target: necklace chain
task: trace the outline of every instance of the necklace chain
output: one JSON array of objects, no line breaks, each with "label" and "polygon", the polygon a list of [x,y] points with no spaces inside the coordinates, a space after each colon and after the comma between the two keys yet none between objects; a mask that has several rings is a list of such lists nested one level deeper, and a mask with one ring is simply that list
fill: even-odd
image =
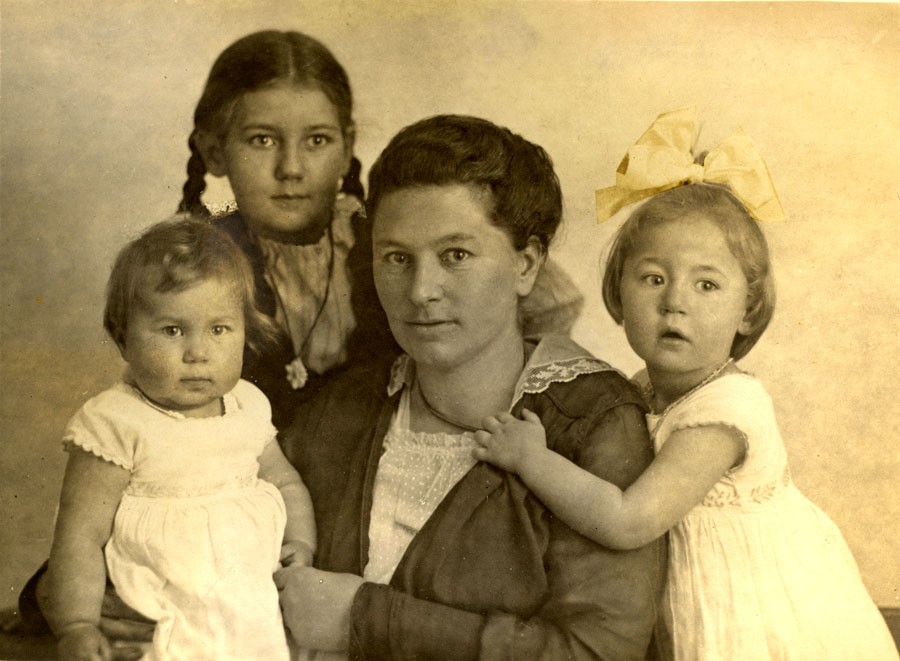
[{"label": "necklace chain", "polygon": [[[717,377],[734,361],[730,356],[727,360],[707,375],[698,383],[666,406],[661,412],[657,414],[661,419],[667,415],[670,410],[694,393],[712,381]],[[656,396],[651,381],[648,391],[648,402],[652,402],[652,399]]]},{"label": "necklace chain", "polygon": [[480,427],[474,427],[450,418],[445,415],[435,408],[427,399],[421,387],[420,381],[416,378],[416,389],[422,402],[429,413],[438,419],[453,426],[466,431],[473,432],[479,431]]},{"label": "necklace chain", "polygon": [[[326,229],[326,234],[328,239],[329,255],[326,274],[327,278],[326,283],[321,302],[319,304],[308,330],[300,346],[294,348],[295,355],[302,358],[302,354],[306,347],[322,315],[327,304],[334,272],[335,252],[335,248],[332,227],[330,222]],[[293,344],[294,340],[290,320],[290,316],[282,298],[276,287],[272,286],[271,288],[284,315],[284,319],[287,330]],[[267,263],[266,269],[270,268]]]}]

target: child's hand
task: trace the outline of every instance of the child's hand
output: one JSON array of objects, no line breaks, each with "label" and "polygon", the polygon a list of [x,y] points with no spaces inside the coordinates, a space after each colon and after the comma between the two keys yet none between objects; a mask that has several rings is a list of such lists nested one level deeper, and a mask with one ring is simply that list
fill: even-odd
[{"label": "child's hand", "polygon": [[110,644],[97,625],[86,624],[78,625],[63,632],[58,641],[58,655],[60,661],[109,661],[113,658]]},{"label": "child's hand", "polygon": [[281,549],[280,560],[282,567],[287,567],[296,564],[302,566],[311,566],[313,561],[313,551],[307,543],[297,540],[284,540]]},{"label": "child's hand", "polygon": [[539,417],[529,410],[523,409],[522,413],[523,419],[518,419],[507,412],[485,418],[483,425],[484,429],[475,432],[475,439],[481,446],[473,451],[474,458],[488,462],[506,471],[520,474],[524,466],[534,454],[546,449],[546,435]]}]

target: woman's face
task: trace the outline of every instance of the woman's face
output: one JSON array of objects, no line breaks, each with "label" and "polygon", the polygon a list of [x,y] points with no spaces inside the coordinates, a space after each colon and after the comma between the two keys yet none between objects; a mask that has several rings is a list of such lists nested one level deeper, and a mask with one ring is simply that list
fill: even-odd
[{"label": "woman's face", "polygon": [[347,172],[352,152],[352,133],[342,129],[336,108],[321,90],[286,84],[280,84],[244,94],[234,107],[225,136],[221,140],[207,136],[201,136],[206,164],[212,175],[227,176],[242,216],[256,234],[282,240],[317,239],[330,221],[340,178]]},{"label": "woman's face", "polygon": [[489,216],[491,205],[490,193],[471,185],[453,184],[404,188],[385,194],[374,212],[373,239],[374,274],[377,291],[395,338],[402,348],[421,366],[453,369],[479,361],[489,367],[492,355],[503,355],[510,342],[522,343],[518,322],[518,300],[530,292],[542,261],[542,256],[534,241],[521,251],[515,249],[508,234],[492,222]]}]

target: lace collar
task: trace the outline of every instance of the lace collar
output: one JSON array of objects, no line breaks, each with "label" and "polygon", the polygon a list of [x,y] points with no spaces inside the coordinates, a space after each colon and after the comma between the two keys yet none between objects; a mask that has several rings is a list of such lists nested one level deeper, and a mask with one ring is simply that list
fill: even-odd
[{"label": "lace collar", "polygon": [[[534,394],[542,392],[554,383],[571,381],[581,375],[605,371],[619,371],[597,358],[565,335],[545,335],[533,348],[515,388],[511,409],[525,393]],[[415,363],[408,355],[404,354],[396,359],[393,365],[387,391],[390,397],[406,386],[414,383]]]}]

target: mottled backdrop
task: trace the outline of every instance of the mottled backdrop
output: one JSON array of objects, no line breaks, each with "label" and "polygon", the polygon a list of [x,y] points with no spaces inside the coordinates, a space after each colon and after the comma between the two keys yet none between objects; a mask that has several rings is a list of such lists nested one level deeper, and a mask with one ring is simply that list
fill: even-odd
[{"label": "mottled backdrop", "polygon": [[[900,172],[900,4],[661,4],[570,2],[308,2],[284,0],[127,0],[1,0],[0,5],[0,119],[2,123],[0,400],[0,606],[12,604],[18,588],[49,551],[54,509],[65,461],[58,436],[79,403],[117,377],[122,367],[100,327],[106,270],[120,245],[146,225],[171,214],[180,198],[191,114],[212,60],[230,42],[248,32],[270,27],[307,31],[327,43],[347,68],[357,97],[358,155],[366,167],[397,129],[426,115],[452,111],[486,116],[543,145],[554,157],[566,196],[567,225],[555,252],[589,299],[576,339],[629,374],[640,365],[599,302],[599,258],[616,223],[594,224],[593,190],[612,183],[614,170],[628,145],[664,110],[697,104],[703,123],[698,145],[708,149],[740,125],[755,139],[769,166],[790,222],[766,228],[776,260],[780,298],[773,325],[742,365],[763,378],[775,400],[797,484],[841,526],[879,606],[900,606],[900,531],[898,363]],[[227,200],[228,188],[217,185],[211,198]]]}]

